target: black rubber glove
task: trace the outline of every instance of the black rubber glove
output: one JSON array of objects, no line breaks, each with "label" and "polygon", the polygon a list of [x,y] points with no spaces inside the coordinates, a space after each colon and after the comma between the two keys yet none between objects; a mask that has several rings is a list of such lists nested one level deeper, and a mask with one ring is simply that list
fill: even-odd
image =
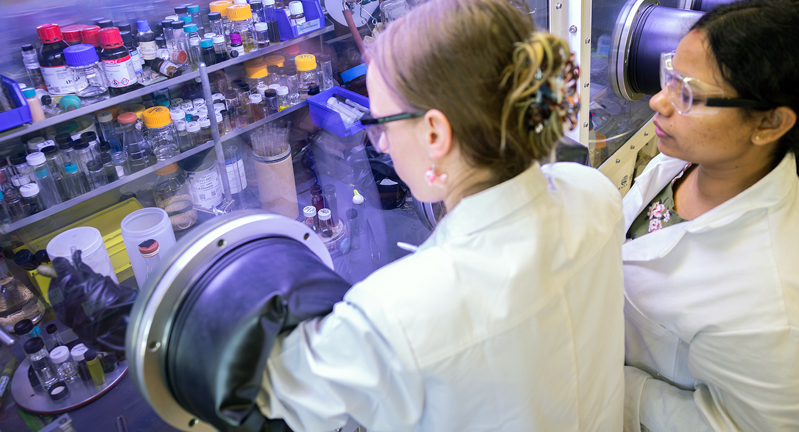
[{"label": "black rubber glove", "polygon": [[106,350],[115,352],[119,357],[124,357],[125,349],[125,336],[130,312],[138,292],[132,288],[118,285],[109,277],[97,274],[81,260],[81,250],[73,253],[74,265],[64,258],[56,258],[52,263],[59,277],[51,281],[48,295],[52,306],[59,320],[72,329],[81,340],[88,345],[99,346]]}]

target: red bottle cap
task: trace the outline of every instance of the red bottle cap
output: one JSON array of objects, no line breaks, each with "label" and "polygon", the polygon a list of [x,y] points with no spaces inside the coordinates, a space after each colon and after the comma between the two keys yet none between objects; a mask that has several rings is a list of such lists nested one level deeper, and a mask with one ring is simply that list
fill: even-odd
[{"label": "red bottle cap", "polygon": [[48,24],[43,24],[37,27],[37,32],[41,42],[44,43],[53,43],[58,42],[62,40],[62,33],[60,28],[58,24],[50,23],[46,23]]},{"label": "red bottle cap", "polygon": [[100,45],[99,33],[100,27],[95,25],[91,25],[93,26],[88,26],[81,30],[81,35],[83,43],[87,44],[91,44],[96,47]]},{"label": "red bottle cap", "polygon": [[74,25],[68,26],[62,29],[62,35],[65,41],[70,44],[80,44],[82,41],[81,30],[88,26],[81,24]]},{"label": "red bottle cap", "polygon": [[124,45],[118,28],[113,27],[102,28],[99,32],[100,38],[100,45],[104,48],[114,48]]}]

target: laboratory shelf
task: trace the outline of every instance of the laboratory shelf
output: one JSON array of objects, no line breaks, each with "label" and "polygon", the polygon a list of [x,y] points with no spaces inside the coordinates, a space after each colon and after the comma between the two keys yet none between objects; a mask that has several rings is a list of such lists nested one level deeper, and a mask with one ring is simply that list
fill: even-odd
[{"label": "laboratory shelf", "polygon": [[[41,121],[0,132],[0,143],[12,139],[58,124],[126,102],[165,88],[174,86],[200,77],[200,70],[185,73],[177,77],[165,80],[142,88],[64,113],[59,114]],[[334,28],[333,24],[323,28],[287,41],[273,44],[266,48],[253,51],[247,54],[207,67],[208,73],[223,69],[282,49],[313,38],[332,32]]]},{"label": "laboratory shelf", "polygon": [[285,116],[301,109],[307,106],[307,102],[303,101],[303,102],[279,112],[266,117],[243,128],[235,129],[220,137],[220,141],[224,142],[235,137],[249,132],[262,126]]},{"label": "laboratory shelf", "polygon": [[0,226],[0,232],[6,234],[45,219],[57,213],[105,193],[116,189],[126,184],[141,178],[152,173],[157,170],[214,147],[214,141],[210,141],[206,143],[182,153],[167,160],[159,162],[138,172],[133,173],[113,182],[91,191],[35,214],[10,224]]}]

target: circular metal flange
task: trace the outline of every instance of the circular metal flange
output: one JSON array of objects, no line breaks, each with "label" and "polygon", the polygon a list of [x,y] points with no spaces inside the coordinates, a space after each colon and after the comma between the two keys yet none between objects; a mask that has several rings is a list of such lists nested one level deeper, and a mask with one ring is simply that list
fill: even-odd
[{"label": "circular metal flange", "polygon": [[279,215],[257,210],[248,210],[217,217],[199,226],[179,241],[162,260],[160,265],[141,290],[131,313],[126,339],[127,358],[131,375],[140,393],[162,419],[175,428],[185,431],[216,431],[214,427],[199,420],[180,405],[173,397],[165,374],[167,347],[173,318],[187,292],[215,262],[231,249],[254,240],[272,237],[282,237],[295,240],[307,246],[328,268],[333,269],[333,262],[321,238],[300,222]]},{"label": "circular metal flange", "polygon": [[608,60],[608,71],[611,88],[616,95],[624,99],[634,101],[640,99],[644,94],[633,91],[630,87],[627,69],[627,65],[633,33],[638,20],[642,12],[651,5],[659,5],[658,0],[629,0],[623,8],[617,19],[612,36],[610,56]]}]

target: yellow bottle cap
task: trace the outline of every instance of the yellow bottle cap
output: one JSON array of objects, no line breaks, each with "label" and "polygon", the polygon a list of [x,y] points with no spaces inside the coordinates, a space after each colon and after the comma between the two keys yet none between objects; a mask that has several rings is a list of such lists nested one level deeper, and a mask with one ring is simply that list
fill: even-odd
[{"label": "yellow bottle cap", "polygon": [[248,78],[251,79],[256,79],[264,77],[268,74],[266,61],[262,57],[258,57],[258,58],[250,60],[244,62],[245,71]]},{"label": "yellow bottle cap", "polygon": [[214,1],[209,4],[210,12],[216,12],[220,13],[222,17],[227,17],[226,7],[233,4],[233,2],[229,0],[217,0],[219,1]]},{"label": "yellow bottle cap", "polygon": [[295,63],[298,71],[308,71],[317,69],[317,64],[315,56],[311,54],[302,54],[295,57]]},{"label": "yellow bottle cap", "polygon": [[168,108],[160,106],[156,106],[145,110],[143,114],[143,121],[145,126],[150,129],[158,128],[166,126],[171,123],[171,116]]},{"label": "yellow bottle cap", "polygon": [[283,67],[284,65],[285,59],[283,56],[279,55],[271,55],[264,58],[267,64],[267,66],[270,66],[275,65],[279,67]]},{"label": "yellow bottle cap", "polygon": [[125,106],[120,109],[120,115],[126,113],[131,112],[135,113],[140,120],[143,119],[143,113],[146,109],[145,105],[139,104],[134,104]]},{"label": "yellow bottle cap", "polygon": [[165,175],[170,174],[176,171],[177,171],[178,167],[177,163],[173,163],[155,171],[156,175]]},{"label": "yellow bottle cap", "polygon": [[240,21],[252,18],[252,12],[249,4],[234,4],[227,6],[226,10],[227,12],[227,16],[230,21]]}]

